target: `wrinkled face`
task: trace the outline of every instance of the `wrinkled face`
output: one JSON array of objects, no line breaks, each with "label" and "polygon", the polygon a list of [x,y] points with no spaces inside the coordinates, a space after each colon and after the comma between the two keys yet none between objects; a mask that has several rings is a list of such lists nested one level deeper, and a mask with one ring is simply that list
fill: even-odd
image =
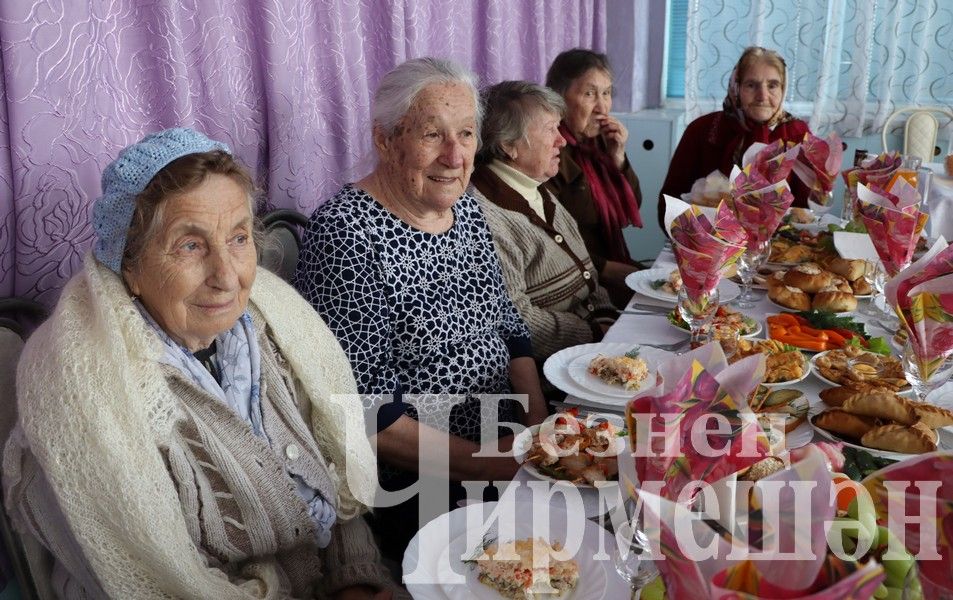
[{"label": "wrinkled face", "polygon": [[784,92],[781,75],[776,68],[765,63],[754,63],[744,74],[740,82],[740,104],[747,118],[758,123],[768,122],[780,109],[782,103]]},{"label": "wrinkled face", "polygon": [[382,172],[392,186],[401,191],[407,201],[430,210],[442,211],[450,208],[465,192],[472,172],[477,143],[476,108],[472,91],[464,84],[442,84],[429,86],[419,93],[406,114],[389,138],[379,137],[376,141],[381,159]]},{"label": "wrinkled face", "polygon": [[193,351],[208,347],[217,335],[231,328],[245,310],[255,274],[257,256],[252,235],[252,217],[247,194],[242,187],[226,176],[214,174],[193,190],[167,198],[164,202],[161,225],[157,234],[147,245],[138,265],[124,272],[127,284],[134,295],[138,296],[149,313],[173,340]]},{"label": "wrinkled face", "polygon": [[600,126],[600,117],[609,115],[612,105],[612,80],[608,73],[600,69],[593,68],[572,82],[564,96],[567,107],[565,120],[571,132],[579,139],[592,138],[599,134]]},{"label": "wrinkled face", "polygon": [[515,158],[511,163],[514,168],[541,183],[552,177],[558,172],[560,149],[566,145],[566,141],[558,129],[560,118],[558,114],[538,109],[530,120],[523,137],[506,150]]}]

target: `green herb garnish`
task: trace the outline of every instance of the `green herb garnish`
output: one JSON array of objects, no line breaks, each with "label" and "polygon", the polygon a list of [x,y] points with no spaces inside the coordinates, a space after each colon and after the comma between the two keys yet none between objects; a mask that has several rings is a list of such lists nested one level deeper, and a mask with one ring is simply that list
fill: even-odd
[{"label": "green herb garnish", "polygon": [[665,279],[660,279],[650,282],[650,286],[651,286],[653,290],[657,290],[664,286],[664,285],[669,282]]},{"label": "green herb garnish", "polygon": [[624,356],[633,359],[639,358],[641,348],[638,346],[634,346],[630,351],[626,352]]},{"label": "green herb garnish", "polygon": [[490,533],[487,533],[482,540],[480,545],[475,549],[473,554],[470,558],[460,561],[464,564],[472,563],[475,564],[481,556],[485,553],[488,548],[496,543],[496,537],[489,537]]},{"label": "green herb garnish", "polygon": [[874,353],[886,356],[891,355],[891,349],[890,345],[886,339],[882,337],[877,337],[868,339],[868,345],[867,350]]}]

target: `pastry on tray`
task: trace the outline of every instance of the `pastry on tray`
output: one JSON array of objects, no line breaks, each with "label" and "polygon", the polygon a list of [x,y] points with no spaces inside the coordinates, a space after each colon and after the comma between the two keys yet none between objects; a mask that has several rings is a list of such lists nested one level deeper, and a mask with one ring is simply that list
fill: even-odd
[{"label": "pastry on tray", "polygon": [[833,286],[822,288],[822,289],[815,294],[811,303],[812,309],[834,312],[851,312],[857,310],[857,300],[852,292],[845,292]]},{"label": "pastry on tray", "polygon": [[813,263],[807,263],[794,267],[786,272],[784,279],[785,285],[794,287],[808,293],[815,293],[828,286],[831,285],[833,277],[831,273],[822,269],[817,265]]},{"label": "pastry on tray", "polygon": [[809,295],[799,288],[788,285],[775,285],[769,286],[768,293],[768,298],[777,304],[798,311],[806,311],[811,309],[811,299]]},{"label": "pastry on tray", "polygon": [[863,445],[871,448],[907,454],[918,454],[935,451],[937,447],[935,439],[931,439],[931,435],[919,427],[907,427],[897,424],[887,424],[872,429],[864,434],[860,441]]}]

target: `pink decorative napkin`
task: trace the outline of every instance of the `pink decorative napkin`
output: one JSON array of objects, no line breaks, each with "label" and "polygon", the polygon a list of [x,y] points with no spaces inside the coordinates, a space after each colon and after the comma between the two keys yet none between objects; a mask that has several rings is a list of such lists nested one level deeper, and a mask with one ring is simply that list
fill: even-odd
[{"label": "pink decorative napkin", "polygon": [[768,181],[754,163],[745,166],[743,170],[735,168],[732,173],[731,190],[735,215],[748,236],[748,247],[754,247],[767,242],[773,236],[783,217],[795,199],[788,184],[784,179],[774,183]]},{"label": "pink decorative napkin", "polygon": [[[926,510],[933,510],[934,519],[927,519],[927,525],[922,527],[917,523],[905,523],[904,539],[907,550],[919,556],[917,564],[925,598],[941,597],[941,589],[949,595],[953,590],[953,454],[941,451],[922,455],[893,464],[870,475],[863,483],[870,493],[876,507],[879,520],[886,522],[889,514],[923,515],[925,510],[919,481],[927,483],[932,503],[926,505]],[[906,492],[889,494],[885,486],[888,481],[897,482]],[[927,556],[934,547],[937,552],[931,557]]]},{"label": "pink decorative napkin", "polygon": [[866,185],[876,185],[882,188],[886,187],[895,172],[900,168],[902,161],[901,155],[897,152],[884,153],[874,157],[870,157],[861,163],[861,166],[844,169],[841,174],[845,182],[847,191],[847,200],[853,205],[857,203],[857,187],[860,182]]},{"label": "pink decorative napkin", "polygon": [[[792,143],[787,143],[782,140],[778,140],[769,144],[761,146],[753,145],[745,154],[743,161],[745,167],[751,166],[751,172],[756,172],[771,185],[786,180],[794,166],[798,155],[800,151],[798,146]],[[754,151],[754,156],[750,154]]]},{"label": "pink decorative napkin", "polygon": [[[737,485],[739,518],[747,518],[746,526],[721,535],[684,507],[645,490],[639,490],[639,496],[644,500],[645,530],[653,546],[653,554],[662,559],[655,562],[665,582],[667,596],[670,600],[697,599],[728,599],[751,600],[758,598],[828,600],[847,598],[870,598],[884,577],[883,568],[873,560],[864,565],[840,560],[828,552],[825,525],[834,518],[835,509],[831,501],[832,481],[824,454],[813,449],[804,460],[746,487]],[[809,490],[807,500],[792,492],[778,494],[777,490],[793,490],[795,486]]]},{"label": "pink decorative napkin", "polygon": [[[689,481],[713,482],[753,464],[768,454],[768,442],[754,418],[742,420],[741,413],[751,416],[747,401],[748,396],[764,378],[764,358],[761,354],[750,357],[729,366],[719,344],[711,343],[673,359],[659,367],[658,373],[661,383],[647,394],[630,401],[626,412],[633,444],[636,449],[635,470],[640,482],[662,482],[661,495],[669,499],[676,498]],[[711,414],[722,415],[733,425],[731,435],[706,435],[707,446],[702,446],[693,435]],[[664,437],[647,435],[650,424],[653,432],[664,433]],[[666,427],[666,418],[677,418],[677,422]],[[714,458],[705,454],[718,454]]]},{"label": "pink decorative napkin", "polygon": [[897,177],[884,187],[874,184],[865,185],[860,182],[857,187],[857,207],[876,250],[889,276],[893,277],[910,262],[923,229],[929,216],[920,210],[920,200],[918,192],[903,177]]},{"label": "pink decorative napkin", "polygon": [[929,376],[953,351],[953,248],[941,239],[919,260],[908,267],[887,283],[885,290],[886,299],[898,315],[903,326],[907,330],[912,347],[920,363],[921,371]]},{"label": "pink decorative napkin", "polygon": [[831,133],[826,139],[818,137],[808,132],[799,146],[799,153],[793,169],[798,176],[814,193],[819,195],[828,193],[832,190],[837,176],[841,169],[843,157],[843,148],[841,140],[836,133]]},{"label": "pink decorative napkin", "polygon": [[726,203],[722,202],[716,210],[713,222],[697,208],[666,195],[666,225],[672,241],[677,265],[688,296],[694,301],[715,289],[727,268],[736,262],[746,248],[747,234]]}]

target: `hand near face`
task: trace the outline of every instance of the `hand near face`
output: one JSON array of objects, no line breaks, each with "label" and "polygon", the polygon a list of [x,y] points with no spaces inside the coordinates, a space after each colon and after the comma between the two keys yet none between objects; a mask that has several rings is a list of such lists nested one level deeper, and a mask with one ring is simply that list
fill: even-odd
[{"label": "hand near face", "polygon": [[617,168],[622,169],[625,159],[625,148],[628,137],[628,132],[624,125],[614,117],[607,115],[599,116],[600,134],[605,141],[607,147],[607,151],[612,158]]}]

